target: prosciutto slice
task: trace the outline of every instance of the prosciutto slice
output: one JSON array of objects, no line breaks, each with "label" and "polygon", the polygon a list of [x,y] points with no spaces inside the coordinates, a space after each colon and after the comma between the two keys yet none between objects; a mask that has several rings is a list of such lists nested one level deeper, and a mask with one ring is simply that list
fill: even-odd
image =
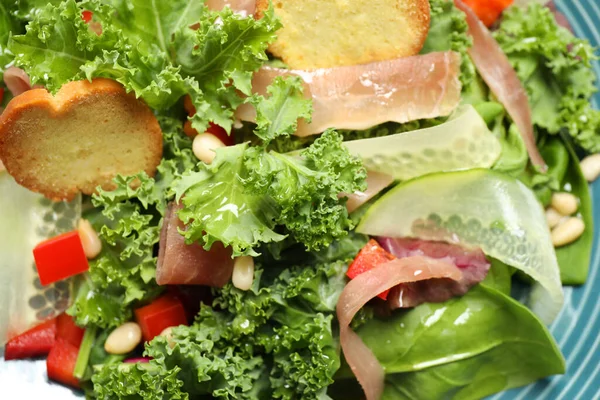
[{"label": "prosciutto slice", "polygon": [[531,111],[527,94],[510,62],[490,32],[473,11],[460,0],[455,0],[455,5],[465,13],[469,28],[469,32],[473,39],[473,45],[469,53],[478,71],[493,93],[503,105],[516,125],[523,139],[532,163],[545,171],[547,167],[537,147],[533,130]]},{"label": "prosciutto slice", "polygon": [[[311,124],[301,119],[296,134],[301,137],[323,132],[329,128],[362,130],[389,121],[403,123],[415,120],[449,115],[460,104],[461,84],[459,80],[460,66],[460,56],[453,52],[438,52],[361,65],[311,70],[288,70],[269,67],[263,67],[254,75],[252,83],[253,91],[265,96],[268,85],[278,76],[300,76],[304,82],[304,95],[313,100],[313,111]],[[256,114],[253,105],[245,104],[238,108],[236,115],[238,119],[255,122]]]},{"label": "prosciutto slice", "polygon": [[215,287],[222,287],[230,280],[233,268],[233,262],[231,250],[225,247],[220,243],[214,243],[208,252],[198,244],[187,245],[183,236],[179,233],[178,229],[184,229],[184,225],[177,216],[177,211],[183,207],[172,202],[167,208],[164,219],[160,237],[158,258],[156,274],[156,280],[159,285],[175,284],[198,285],[205,285]]},{"label": "prosciutto slice", "polygon": [[468,249],[458,245],[439,242],[404,238],[400,239],[382,237],[377,240],[383,248],[399,259],[407,257],[425,256],[452,264],[459,268],[463,277],[459,280],[440,279],[401,284],[392,289],[388,297],[388,303],[391,309],[414,307],[424,302],[443,302],[455,296],[464,295],[470,288],[484,279],[489,271],[490,263],[481,249]]},{"label": "prosciutto slice", "polygon": [[461,271],[453,264],[423,256],[415,256],[394,260],[380,265],[358,276],[348,283],[340,295],[336,309],[340,327],[340,339],[341,347],[347,362],[363,389],[367,400],[378,400],[383,392],[384,382],[384,370],[371,350],[363,343],[361,339],[350,327],[350,323],[357,312],[369,301],[380,293],[399,284],[439,278],[459,281],[462,276]]},{"label": "prosciutto slice", "polygon": [[4,71],[4,75],[3,79],[5,84],[13,96],[17,96],[28,90],[32,88],[29,77],[26,72],[19,68],[13,66],[8,68]]}]

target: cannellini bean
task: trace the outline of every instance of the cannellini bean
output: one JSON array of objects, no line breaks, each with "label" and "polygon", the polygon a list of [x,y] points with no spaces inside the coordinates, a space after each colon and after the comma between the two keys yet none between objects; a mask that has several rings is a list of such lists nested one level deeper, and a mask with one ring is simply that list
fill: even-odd
[{"label": "cannellini bean", "polygon": [[167,327],[161,332],[159,336],[164,336],[166,339],[169,346],[169,347],[173,348],[175,345],[175,343],[173,339],[173,335],[172,331],[173,327]]},{"label": "cannellini bean", "polygon": [[249,290],[252,286],[254,275],[254,259],[250,256],[243,256],[235,258],[232,276],[232,282],[235,287],[239,289],[244,291]]},{"label": "cannellini bean", "polygon": [[595,154],[585,157],[581,162],[581,169],[586,180],[589,182],[595,181],[600,175],[600,152],[599,154]]},{"label": "cannellini bean", "polygon": [[570,193],[561,192],[563,193],[555,193],[552,195],[551,204],[554,209],[564,216],[569,216],[575,213],[579,206],[577,197]]},{"label": "cannellini bean", "polygon": [[104,345],[104,348],[107,353],[114,354],[125,354],[130,352],[141,343],[142,337],[142,332],[140,326],[134,322],[127,322],[113,330],[109,335]]},{"label": "cannellini bean", "polygon": [[92,259],[98,256],[101,251],[102,247],[101,241],[96,232],[88,220],[84,219],[80,219],[78,225],[78,231],[83,247],[85,255],[88,259]]},{"label": "cannellini bean", "polygon": [[551,229],[557,226],[561,221],[564,217],[564,216],[557,211],[557,210],[552,207],[549,207],[545,212],[547,223],[550,229]]},{"label": "cannellini bean", "polygon": [[575,217],[570,217],[565,221],[561,223],[552,230],[551,234],[552,242],[555,247],[563,246],[573,242],[579,238],[583,233],[585,229],[585,225],[583,221],[579,218]]},{"label": "cannellini bean", "polygon": [[221,147],[225,146],[223,142],[218,138],[214,135],[209,133],[203,133],[196,135],[193,141],[192,148],[194,155],[201,161],[207,164],[211,164],[216,154],[214,150]]}]

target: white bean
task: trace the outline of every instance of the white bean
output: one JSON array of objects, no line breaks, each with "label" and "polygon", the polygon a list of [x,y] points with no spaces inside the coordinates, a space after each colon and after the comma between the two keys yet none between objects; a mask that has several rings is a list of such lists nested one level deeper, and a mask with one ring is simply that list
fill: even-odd
[{"label": "white bean", "polygon": [[547,223],[550,229],[552,229],[558,225],[564,217],[564,216],[557,211],[557,210],[552,207],[549,207],[545,212]]},{"label": "white bean", "polygon": [[551,234],[552,242],[555,247],[560,247],[571,243],[578,239],[583,233],[585,229],[585,225],[583,221],[579,218],[575,217],[570,217],[565,221],[561,223],[552,230]]},{"label": "white bean", "polygon": [[78,232],[85,254],[88,259],[92,259],[98,256],[101,251],[102,247],[102,243],[98,236],[96,232],[88,220],[84,219],[80,219],[78,225]]},{"label": "white bean", "polygon": [[221,140],[214,135],[209,133],[203,133],[196,135],[193,141],[192,148],[194,154],[198,159],[206,164],[211,164],[216,154],[214,150],[218,148],[224,147],[225,145]]},{"label": "white bean", "polygon": [[552,195],[551,204],[554,209],[564,216],[569,216],[573,214],[577,211],[579,205],[577,197],[570,193],[563,192],[561,193],[555,193]]},{"label": "white bean", "polygon": [[232,276],[232,282],[235,287],[239,289],[244,291],[249,290],[252,286],[254,275],[254,262],[252,256],[243,256],[235,258]]},{"label": "white bean", "polygon": [[159,336],[161,336],[165,337],[170,348],[173,348],[175,345],[175,343],[173,339],[173,335],[172,331],[173,327],[167,327],[161,332]]},{"label": "white bean", "polygon": [[600,175],[600,152],[599,154],[595,154],[585,157],[581,162],[581,169],[586,180],[589,182],[595,181]]},{"label": "white bean", "polygon": [[140,326],[134,322],[127,322],[113,330],[109,335],[104,345],[104,348],[107,353],[114,354],[125,354],[131,352],[135,347],[141,343],[142,337],[142,332]]}]

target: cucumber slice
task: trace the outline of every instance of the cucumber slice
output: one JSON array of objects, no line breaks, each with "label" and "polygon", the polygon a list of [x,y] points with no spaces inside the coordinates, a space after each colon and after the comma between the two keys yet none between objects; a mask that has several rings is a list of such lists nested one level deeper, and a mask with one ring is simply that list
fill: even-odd
[{"label": "cucumber slice", "polygon": [[488,128],[485,122],[471,105],[466,105],[459,108],[448,121],[437,126],[429,128],[381,137],[344,142],[351,153],[362,158],[364,164],[367,169],[392,175],[397,180],[406,180],[435,172],[465,170],[475,168],[491,168],[500,156],[502,148],[500,142]]},{"label": "cucumber slice", "polygon": [[0,172],[0,347],[4,344],[8,338],[17,335],[44,320],[58,315],[70,305],[70,298],[73,291],[73,280],[69,279],[45,286],[41,286],[33,257],[32,250],[40,241],[74,229],[81,215],[81,196],[70,202],[53,202],[20,186],[6,172]]},{"label": "cucumber slice", "polygon": [[357,228],[357,232],[377,236],[402,237],[414,237],[426,240],[439,240],[469,246],[480,247],[486,254],[520,270],[532,277],[535,281],[528,302],[533,311],[546,323],[550,323],[559,312],[563,302],[563,295],[558,264],[542,207],[532,192],[517,179],[488,170],[477,170],[434,174],[409,181],[397,186],[372,205]]}]

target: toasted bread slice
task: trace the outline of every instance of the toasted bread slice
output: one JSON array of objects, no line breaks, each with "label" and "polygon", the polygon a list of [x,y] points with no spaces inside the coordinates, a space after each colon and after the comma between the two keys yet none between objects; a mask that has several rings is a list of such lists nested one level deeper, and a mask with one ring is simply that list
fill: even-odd
[{"label": "toasted bread slice", "polygon": [[[299,69],[312,69],[361,64],[414,55],[420,51],[425,41],[429,29],[430,19],[430,0],[272,0],[276,14],[281,20],[284,26],[277,33],[277,40],[268,48],[272,53],[280,58],[292,68]],[[269,5],[269,0],[257,0],[257,14],[260,18]]]},{"label": "toasted bread slice", "polygon": [[0,117],[0,159],[9,173],[22,186],[56,200],[70,200],[78,193],[93,194],[98,186],[109,190],[115,187],[112,180],[117,174],[130,175],[144,171],[153,177],[162,157],[162,134],[157,120],[147,105],[126,92],[119,83],[106,79],[97,79],[90,81],[76,81],[65,84],[54,97],[44,89],[33,89],[13,98]]}]

